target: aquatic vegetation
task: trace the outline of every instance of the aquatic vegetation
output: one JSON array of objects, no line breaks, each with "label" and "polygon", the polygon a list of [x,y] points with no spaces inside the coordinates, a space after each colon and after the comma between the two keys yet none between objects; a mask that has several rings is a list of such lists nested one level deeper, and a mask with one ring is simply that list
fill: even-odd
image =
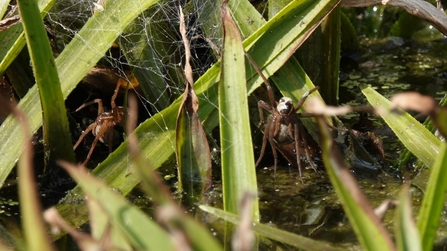
[{"label": "aquatic vegetation", "polygon": [[[84,251],[88,246],[105,249],[137,250],[173,250],[179,247],[188,247],[193,250],[222,250],[222,246],[214,235],[224,236],[225,246],[232,241],[235,249],[258,249],[263,246],[276,246],[275,240],[301,249],[324,250],[339,249],[331,244],[277,229],[260,223],[262,207],[255,193],[259,192],[253,151],[252,130],[257,123],[250,116],[250,95],[261,90],[264,80],[246,59],[245,52],[281,93],[297,104],[307,90],[316,90],[313,83],[296,59],[295,52],[323,22],[323,35],[338,34],[340,27],[324,20],[340,20],[339,0],[293,1],[276,11],[271,11],[269,21],[247,0],[230,1],[222,6],[214,1],[191,1],[184,7],[188,17],[184,24],[198,20],[196,25],[188,26],[181,39],[168,43],[164,39],[177,39],[177,25],[163,19],[164,15],[180,16],[178,6],[171,6],[169,1],[97,1],[82,27],[61,43],[65,45],[52,64],[60,79],[59,99],[65,100],[80,87],[79,83],[94,66],[103,64],[116,69],[121,78],[128,78],[126,67],[138,69],[135,76],[143,87],[142,93],[136,91],[148,117],[137,123],[135,103],[129,105],[128,138],[91,172],[66,162],[59,162],[77,183],[56,206],[45,213],[45,220],[58,231],[51,237],[57,239],[69,232]],[[324,102],[317,90],[302,108],[318,115],[315,119],[305,119],[293,125],[303,124],[322,150],[321,160],[337,196],[333,201],[340,202],[364,250],[431,249],[435,239],[447,184],[445,180],[446,145],[405,112],[394,106],[420,111],[431,117],[439,131],[445,138],[447,112],[428,96],[396,97],[391,101],[374,91],[372,87],[363,84],[358,86],[369,101],[369,107],[341,106],[316,110],[316,102]],[[431,169],[417,223],[412,216],[407,184],[403,186],[396,212],[395,243],[360,188],[344,159],[360,157],[351,148],[340,154],[341,144],[335,145],[332,133],[346,130],[334,111],[365,111],[378,113],[399,138],[400,142]],[[0,109],[13,113],[2,124],[0,135],[0,185],[2,189],[18,160],[19,191],[24,240],[17,236],[8,236],[4,241],[9,247],[53,251],[53,245],[43,223],[33,168],[31,134],[41,126],[49,126],[41,116],[49,115],[40,96],[43,86],[33,86],[14,109],[6,102]],[[211,181],[209,148],[203,146],[206,133],[211,133],[217,127],[221,137],[207,137],[220,151],[222,194],[224,212],[209,206],[200,206],[204,211],[240,225],[236,228],[229,224],[215,224],[211,232],[200,220],[196,202],[207,203],[208,196],[202,197],[208,187],[218,187],[220,183]],[[169,162],[170,167],[174,166],[173,157],[176,152],[181,180],[199,182],[198,191],[190,210],[197,219],[186,214],[155,170]],[[34,29],[28,18],[22,18],[23,25],[8,26],[0,35],[9,37],[8,43],[0,49],[0,55],[7,55],[0,63],[0,72],[4,73],[25,44],[21,31]],[[124,198],[139,184],[151,201],[153,212],[149,216]],[[328,210],[300,228],[309,236],[324,228],[330,218]],[[210,44],[205,52],[195,47],[186,59],[194,58],[187,73],[182,73],[183,58],[190,50],[181,43],[194,42]],[[41,1],[41,12],[20,12],[41,21],[41,13],[47,13],[55,1]],[[332,104],[337,103],[338,78],[320,91],[331,88]],[[330,56],[330,76],[338,76],[338,58]],[[193,134],[199,129],[188,130],[192,123],[203,123],[200,143]],[[397,79],[381,76],[380,72],[372,72],[367,77],[392,82]],[[205,170],[195,167],[194,158],[206,156]],[[359,145],[352,144],[363,152],[371,166],[377,166],[376,161]],[[437,10],[435,20],[431,20],[442,32],[445,26]],[[92,231],[88,234],[74,230],[89,221]],[[50,104],[64,111],[72,106],[59,100]],[[117,58],[109,55],[116,40],[120,47]],[[182,96],[182,79],[188,80],[187,96]],[[52,155],[55,146],[47,144],[43,154]],[[340,45],[335,45],[330,52],[340,56]],[[47,70],[35,67],[36,78]],[[122,118],[112,117],[107,122],[120,122]],[[350,86],[360,77],[352,74]],[[430,64],[422,62],[419,67],[426,70]],[[144,75],[145,70],[155,75],[152,79]],[[155,58],[158,63],[138,62]],[[415,107],[420,101],[426,101],[427,105]],[[20,4],[34,2],[29,0],[19,0]],[[303,190],[308,195],[319,192]],[[158,41],[147,48],[151,40]],[[96,116],[105,114],[99,109]],[[111,101],[113,110],[115,99],[115,95]],[[318,179],[304,179],[309,183]],[[63,27],[68,32],[71,24]],[[134,30],[145,30],[143,35]],[[305,170],[303,175],[314,175]],[[161,22],[153,24],[161,16]],[[431,7],[422,12],[431,12]],[[63,132],[70,139],[69,132]]]}]

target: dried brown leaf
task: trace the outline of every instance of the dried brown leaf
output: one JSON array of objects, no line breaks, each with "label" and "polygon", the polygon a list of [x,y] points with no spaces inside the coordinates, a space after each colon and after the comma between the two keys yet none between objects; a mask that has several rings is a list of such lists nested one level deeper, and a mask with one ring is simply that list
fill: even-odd
[{"label": "dried brown leaf", "polygon": [[434,6],[429,2],[424,1],[420,0],[404,0],[406,1],[398,0],[343,0],[341,3],[342,7],[365,7],[377,5],[385,5],[394,6],[402,8],[409,13],[420,18],[425,20],[429,22],[445,35],[447,35],[447,15],[442,11]]},{"label": "dried brown leaf", "polygon": [[320,99],[316,98],[312,98],[307,101],[306,106],[306,111],[313,113],[317,115],[333,116],[337,116],[346,114],[350,112],[353,110],[351,106],[339,106],[341,107],[326,106]]},{"label": "dried brown leaf", "polygon": [[[176,124],[176,141],[177,147],[176,152],[179,169],[180,183],[181,189],[196,191],[195,183],[187,188],[182,186],[189,185],[188,179],[192,177],[199,177],[201,180],[201,188],[199,194],[211,187],[211,156],[208,142],[198,114],[199,101],[193,87],[194,80],[190,63],[191,54],[190,53],[189,41],[186,36],[186,27],[182,10],[180,7],[180,30],[185,48],[185,74],[187,81],[185,90],[178,114]],[[197,196],[196,192],[191,192],[189,196],[193,197]]]},{"label": "dried brown leaf", "polygon": [[423,114],[428,115],[432,114],[438,106],[436,102],[432,97],[423,95],[419,93],[415,92],[404,92],[406,93],[401,93],[394,95],[391,99],[391,109],[395,109],[399,107],[405,110],[411,110],[423,113]]}]

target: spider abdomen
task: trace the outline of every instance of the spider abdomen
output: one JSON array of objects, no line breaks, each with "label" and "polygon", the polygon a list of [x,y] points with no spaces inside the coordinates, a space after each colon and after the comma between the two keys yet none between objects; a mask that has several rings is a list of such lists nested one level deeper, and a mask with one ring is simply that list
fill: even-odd
[{"label": "spider abdomen", "polygon": [[289,126],[286,124],[280,124],[278,132],[275,136],[274,138],[277,144],[280,145],[285,145],[294,142],[294,138],[290,135],[289,130]]},{"label": "spider abdomen", "polygon": [[[113,127],[107,129],[102,136],[99,137],[99,141],[101,141],[104,145],[109,146],[109,142],[112,142],[112,145],[116,145],[119,141],[119,133]],[[99,134],[102,129],[100,126],[96,126],[94,131],[93,129],[92,133],[95,137],[96,136]],[[110,138],[114,137],[113,138],[113,139]]]}]

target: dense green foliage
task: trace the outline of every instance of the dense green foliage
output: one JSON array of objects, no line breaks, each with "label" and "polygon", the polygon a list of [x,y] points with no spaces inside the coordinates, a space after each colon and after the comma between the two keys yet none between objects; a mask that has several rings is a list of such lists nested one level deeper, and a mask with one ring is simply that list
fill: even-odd
[{"label": "dense green foliage", "polygon": [[[254,194],[258,191],[250,121],[248,96],[265,82],[246,58],[245,52],[256,63],[263,75],[271,80],[283,95],[291,97],[295,104],[305,92],[315,87],[298,62],[295,52],[312,34],[329,37],[329,43],[311,48],[331,54],[330,61],[324,71],[335,77],[339,71],[341,24],[340,0],[314,0],[292,1],[275,5],[285,7],[268,13],[272,15],[267,22],[258,10],[247,0],[235,0],[221,5],[209,0],[201,7],[222,18],[217,20],[222,30],[221,58],[199,76],[193,85],[195,93],[189,102],[194,112],[194,120],[190,120],[191,110],[179,110],[184,106],[181,94],[172,101],[163,91],[151,98],[153,88],[164,87],[163,81],[153,85],[148,82],[142,67],[134,73],[148,99],[163,99],[155,108],[157,112],[136,127],[125,141],[90,173],[67,162],[59,162],[78,184],[56,207],[59,213],[52,209],[45,212],[45,220],[52,226],[65,231],[54,235],[55,240],[69,233],[83,251],[93,247],[109,250],[175,250],[180,246],[188,246],[193,250],[227,250],[234,231],[233,246],[257,250],[261,244],[272,245],[272,240],[286,243],[296,248],[311,250],[337,250],[329,244],[260,224],[259,201]],[[42,30],[35,34],[29,20],[42,20],[37,10],[20,12],[22,23],[0,32],[0,37],[8,36],[13,40],[0,47],[0,55],[5,55],[0,64],[0,72],[4,73],[24,45],[24,28],[33,64],[46,61],[54,67],[42,65],[33,68],[37,84],[22,98],[16,108],[3,107],[13,113],[3,122],[0,134],[0,190],[11,173],[18,159],[20,200],[22,212],[24,240],[17,234],[4,238],[0,248],[36,250],[50,250],[54,248],[43,223],[33,174],[31,134],[44,125],[44,138],[51,126],[66,128],[65,106],[63,102],[85,76],[101,59],[118,38],[122,50],[129,49],[126,60],[137,66],[136,50],[146,57],[153,55],[143,45],[130,49],[121,35],[142,21],[137,18],[149,13],[162,1],[153,0],[109,1],[97,4],[97,9],[54,61],[48,50],[37,54],[35,46],[51,47]],[[375,112],[381,116],[405,147],[431,169],[425,196],[416,222],[412,214],[408,186],[404,184],[398,200],[400,204],[395,213],[395,243],[363,194],[335,145],[330,129],[341,124],[331,113],[319,112],[312,107],[304,106],[302,111],[310,110],[316,114],[316,119],[303,121],[309,132],[321,147],[324,166],[346,214],[364,250],[432,250],[447,187],[446,171],[447,161],[447,146],[407,113],[393,111],[393,103],[368,86],[359,86]],[[155,171],[175,155],[173,140],[178,132],[177,143],[181,153],[199,153],[209,148],[204,146],[204,134],[198,146],[191,123],[201,122],[205,131],[210,132],[218,126],[220,134],[223,204],[224,212],[208,206],[201,206],[203,211],[240,226],[236,227],[217,227],[218,235],[225,235],[223,246],[199,220],[185,214]],[[70,161],[72,152],[66,145],[70,137],[68,130],[54,130],[53,140],[46,141],[45,154]],[[149,216],[124,198],[140,183],[153,202],[154,212]],[[182,181],[199,176],[199,195],[210,184],[210,171],[192,167],[180,169]],[[447,110],[436,105],[430,107],[416,107],[431,116],[442,135],[446,135]],[[331,105],[338,101],[338,81],[324,80]],[[75,229],[88,221],[91,228],[91,234],[84,234]],[[391,34],[399,34],[399,26],[409,17],[405,16],[394,25]],[[54,2],[40,0],[41,11],[50,9]],[[130,106],[129,123],[136,121],[135,104]],[[152,27],[148,31],[164,33],[167,26]],[[181,156],[185,162],[179,161],[179,165],[194,164],[189,156]],[[302,49],[299,57],[310,59],[313,54]],[[21,9],[28,3],[36,3],[30,0],[18,0]],[[182,79],[175,70],[169,78],[178,81]],[[192,1],[184,10],[194,13]],[[162,55],[165,49],[161,44],[150,49],[159,49]],[[52,90],[54,100],[44,100]],[[202,28],[205,35],[211,29],[204,24]],[[65,149],[67,155],[51,155]],[[319,94],[312,98],[323,103]],[[177,56],[182,59],[183,46]],[[84,200],[87,194],[86,203],[71,203]],[[62,116],[51,115],[53,111]]]}]

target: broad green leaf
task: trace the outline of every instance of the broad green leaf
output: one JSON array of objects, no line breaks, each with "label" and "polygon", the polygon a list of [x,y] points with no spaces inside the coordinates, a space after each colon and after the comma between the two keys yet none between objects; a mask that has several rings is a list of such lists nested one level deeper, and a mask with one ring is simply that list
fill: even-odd
[{"label": "broad green leaf", "polygon": [[[436,111],[433,116],[429,116],[423,123],[422,125],[428,130],[439,138],[441,137],[447,138],[447,120],[444,118],[447,118],[447,95],[444,96],[439,103],[440,108]],[[400,154],[399,158],[395,162],[395,167],[400,168],[405,167],[410,162],[414,161],[414,156],[412,152],[405,148]],[[424,175],[425,171],[424,170],[421,174],[415,178],[425,183],[429,180],[427,177],[421,177],[427,175]],[[421,160],[417,160],[415,164],[415,169],[421,168],[425,165]],[[415,183],[415,179],[412,180],[413,186]],[[419,186],[420,188],[424,190],[425,184],[423,187]]]},{"label": "broad green leaf", "polygon": [[17,24],[4,31],[0,31],[0,40],[3,42],[0,46],[0,59],[1,57],[0,66],[0,75],[4,74],[6,70],[25,46],[25,36],[23,30],[22,24]]},{"label": "broad green leaf", "polygon": [[32,67],[30,64],[30,57],[27,49],[23,49],[17,56],[8,68],[5,73],[18,96],[20,98],[24,97],[30,88],[32,88],[35,83],[35,79],[33,73]]},{"label": "broad green leaf", "polygon": [[268,3],[268,18],[274,17],[276,14],[288,4],[291,2],[288,0],[269,0]]},{"label": "broad green leaf", "polygon": [[[333,247],[326,243],[321,241],[314,240],[310,238],[298,235],[266,225],[259,223],[253,223],[252,229],[257,233],[263,236],[273,240],[287,244],[299,249],[310,250],[314,251],[323,250],[325,251],[340,250],[340,249]],[[204,211],[211,214],[230,222],[236,225],[239,224],[240,219],[238,215],[224,211],[220,209],[208,206],[201,205],[200,208]]]},{"label": "broad green leaf", "polygon": [[[131,21],[147,8],[159,1],[155,0],[147,0],[113,1],[108,0],[103,6],[105,11],[97,11],[93,16],[76,35],[56,60],[56,64],[59,75],[64,77],[60,79],[63,96],[66,98],[71,91],[75,88],[78,83],[99,60],[111,46],[118,36]],[[23,150],[18,126],[18,122],[10,116],[1,124],[0,137],[0,156],[0,187],[2,187],[7,177],[16,163],[19,155]],[[42,124],[41,111],[37,88],[35,85],[19,103],[18,107],[23,110],[27,117],[32,131],[35,132]],[[98,24],[101,24],[101,29],[96,28]]]},{"label": "broad green leaf", "polygon": [[[341,13],[341,45],[341,51],[348,52],[355,52],[360,50],[360,46],[359,38],[357,34],[357,32],[353,24],[348,17],[348,16],[345,12],[345,10],[342,10]],[[346,12],[349,13],[349,11]],[[354,10],[356,9],[351,9]]]},{"label": "broad green leaf", "polygon": [[[306,0],[304,1],[293,1],[278,13],[271,19],[244,41],[244,46],[246,50],[261,69],[265,76],[269,76],[285,63],[310,34],[333,9],[340,2],[336,0],[324,0],[316,1]],[[250,67],[247,71],[247,79],[249,79],[249,83],[254,82],[254,85],[249,88],[250,93],[252,88],[256,88],[263,82],[262,78]],[[252,51],[263,51],[264,53],[252,53]],[[297,24],[295,20],[301,20]],[[277,51],[277,53],[265,53]],[[299,25],[304,23],[306,25]],[[272,40],[276,42],[271,43]]]},{"label": "broad green leaf", "polygon": [[[322,69],[322,80],[320,86],[323,94],[323,98],[328,105],[338,105],[339,95],[339,85],[340,63],[341,52],[340,48],[341,44],[341,7],[337,6],[328,16],[323,22],[321,26],[322,40],[327,42],[322,44],[323,57],[321,61],[324,65],[320,66]],[[318,58],[313,60],[319,60]]]},{"label": "broad green leaf", "polygon": [[25,31],[25,35],[36,81],[38,87],[43,113],[43,130],[44,146],[46,167],[55,167],[56,160],[74,161],[75,157],[72,149],[71,136],[69,128],[64,99],[61,89],[58,74],[52,52],[47,35],[36,1],[32,0],[19,0],[18,4],[20,11],[22,23]]},{"label": "broad green leaf", "polygon": [[8,7],[10,0],[0,0],[0,17],[4,17],[5,14],[8,8]]},{"label": "broad green leaf", "polygon": [[230,0],[229,3],[230,10],[234,19],[238,21],[236,23],[240,31],[241,35],[245,39],[251,35],[263,25],[267,22],[266,21],[260,12],[254,7],[250,1],[246,0]]},{"label": "broad green leaf", "polygon": [[295,54],[302,67],[311,79],[314,84],[320,86],[320,93],[327,104],[335,106],[338,104],[339,75],[340,53],[340,7],[336,7],[313,33],[309,37],[297,51]]},{"label": "broad green leaf", "polygon": [[[409,184],[404,184],[403,188],[399,196],[399,203],[395,215],[395,229],[396,245],[398,250],[405,250],[420,251],[422,250],[420,236],[416,227],[412,213],[412,209],[411,200],[409,192]],[[431,250],[430,248],[425,250]]]},{"label": "broad green leaf", "polygon": [[415,32],[419,30],[423,24],[425,22],[420,18],[415,16],[401,9],[399,9],[397,14],[396,16],[398,17],[396,21],[392,23],[392,27],[391,27],[387,36],[400,37],[406,39],[411,39]]},{"label": "broad green leaf", "polygon": [[406,148],[407,148],[416,156],[425,163],[429,167],[433,166],[436,158],[439,154],[440,141],[430,132],[408,113],[402,111],[398,113],[394,112],[389,112],[391,103],[385,98],[370,87],[363,84],[360,87],[363,93],[374,108],[386,111],[381,114],[381,116],[387,124],[393,131]]},{"label": "broad green leaf", "polygon": [[436,112],[434,116],[433,122],[442,137],[447,138],[447,107],[445,107],[445,103],[447,103],[447,96],[445,96],[443,100],[442,108],[441,106]]},{"label": "broad green leaf", "polygon": [[127,238],[136,250],[174,250],[174,245],[171,237],[163,228],[153,221],[135,206],[128,202],[124,198],[102,182],[101,182],[91,175],[84,169],[65,163],[61,164],[70,175],[82,188],[85,194],[98,202],[107,213],[110,222],[114,227],[118,227]]},{"label": "broad green leaf", "polygon": [[[256,193],[257,191],[256,174],[249,118],[245,70],[245,54],[242,45],[241,37],[237,27],[232,18],[228,8],[224,2],[222,9],[222,19],[224,30],[224,42],[222,58],[221,76],[219,86],[219,117],[221,152],[222,174],[223,196],[224,207],[227,212],[237,213],[239,200],[242,198],[243,193],[247,192]],[[259,214],[258,201],[254,202],[253,213],[254,221],[259,221]]]},{"label": "broad green leaf", "polygon": [[[16,57],[21,51],[25,45],[25,37],[22,25],[18,24],[4,31],[0,32],[0,41],[3,41],[0,45],[0,76],[2,76],[6,70]],[[38,4],[42,18],[46,15],[51,8],[55,2],[55,0],[39,0]]]},{"label": "broad green leaf", "polygon": [[181,106],[177,121],[176,132],[177,158],[179,173],[179,189],[185,194],[182,196],[188,196],[187,200],[198,202],[202,197],[204,191],[210,187],[211,183],[211,160],[210,151],[207,139],[199,118],[197,112],[193,110],[192,104],[197,98],[194,94],[191,98],[191,93],[185,94],[183,94],[188,96],[184,101],[185,106]]},{"label": "broad green leaf", "polygon": [[322,152],[322,158],[329,177],[342,204],[348,218],[364,250],[394,250],[393,243],[389,235],[369,204],[366,198],[360,189],[355,179],[347,168],[339,151],[333,141],[331,133],[323,118],[318,118],[318,124],[321,135],[321,140],[320,144]]},{"label": "broad green leaf", "polygon": [[[431,171],[430,177],[427,184],[424,197],[422,203],[418,216],[417,226],[421,237],[422,246],[423,250],[432,250],[433,245],[439,224],[440,217],[445,206],[444,202],[447,185],[447,143],[442,141],[440,148],[439,153],[430,171]],[[443,117],[444,121],[447,118]]]}]

